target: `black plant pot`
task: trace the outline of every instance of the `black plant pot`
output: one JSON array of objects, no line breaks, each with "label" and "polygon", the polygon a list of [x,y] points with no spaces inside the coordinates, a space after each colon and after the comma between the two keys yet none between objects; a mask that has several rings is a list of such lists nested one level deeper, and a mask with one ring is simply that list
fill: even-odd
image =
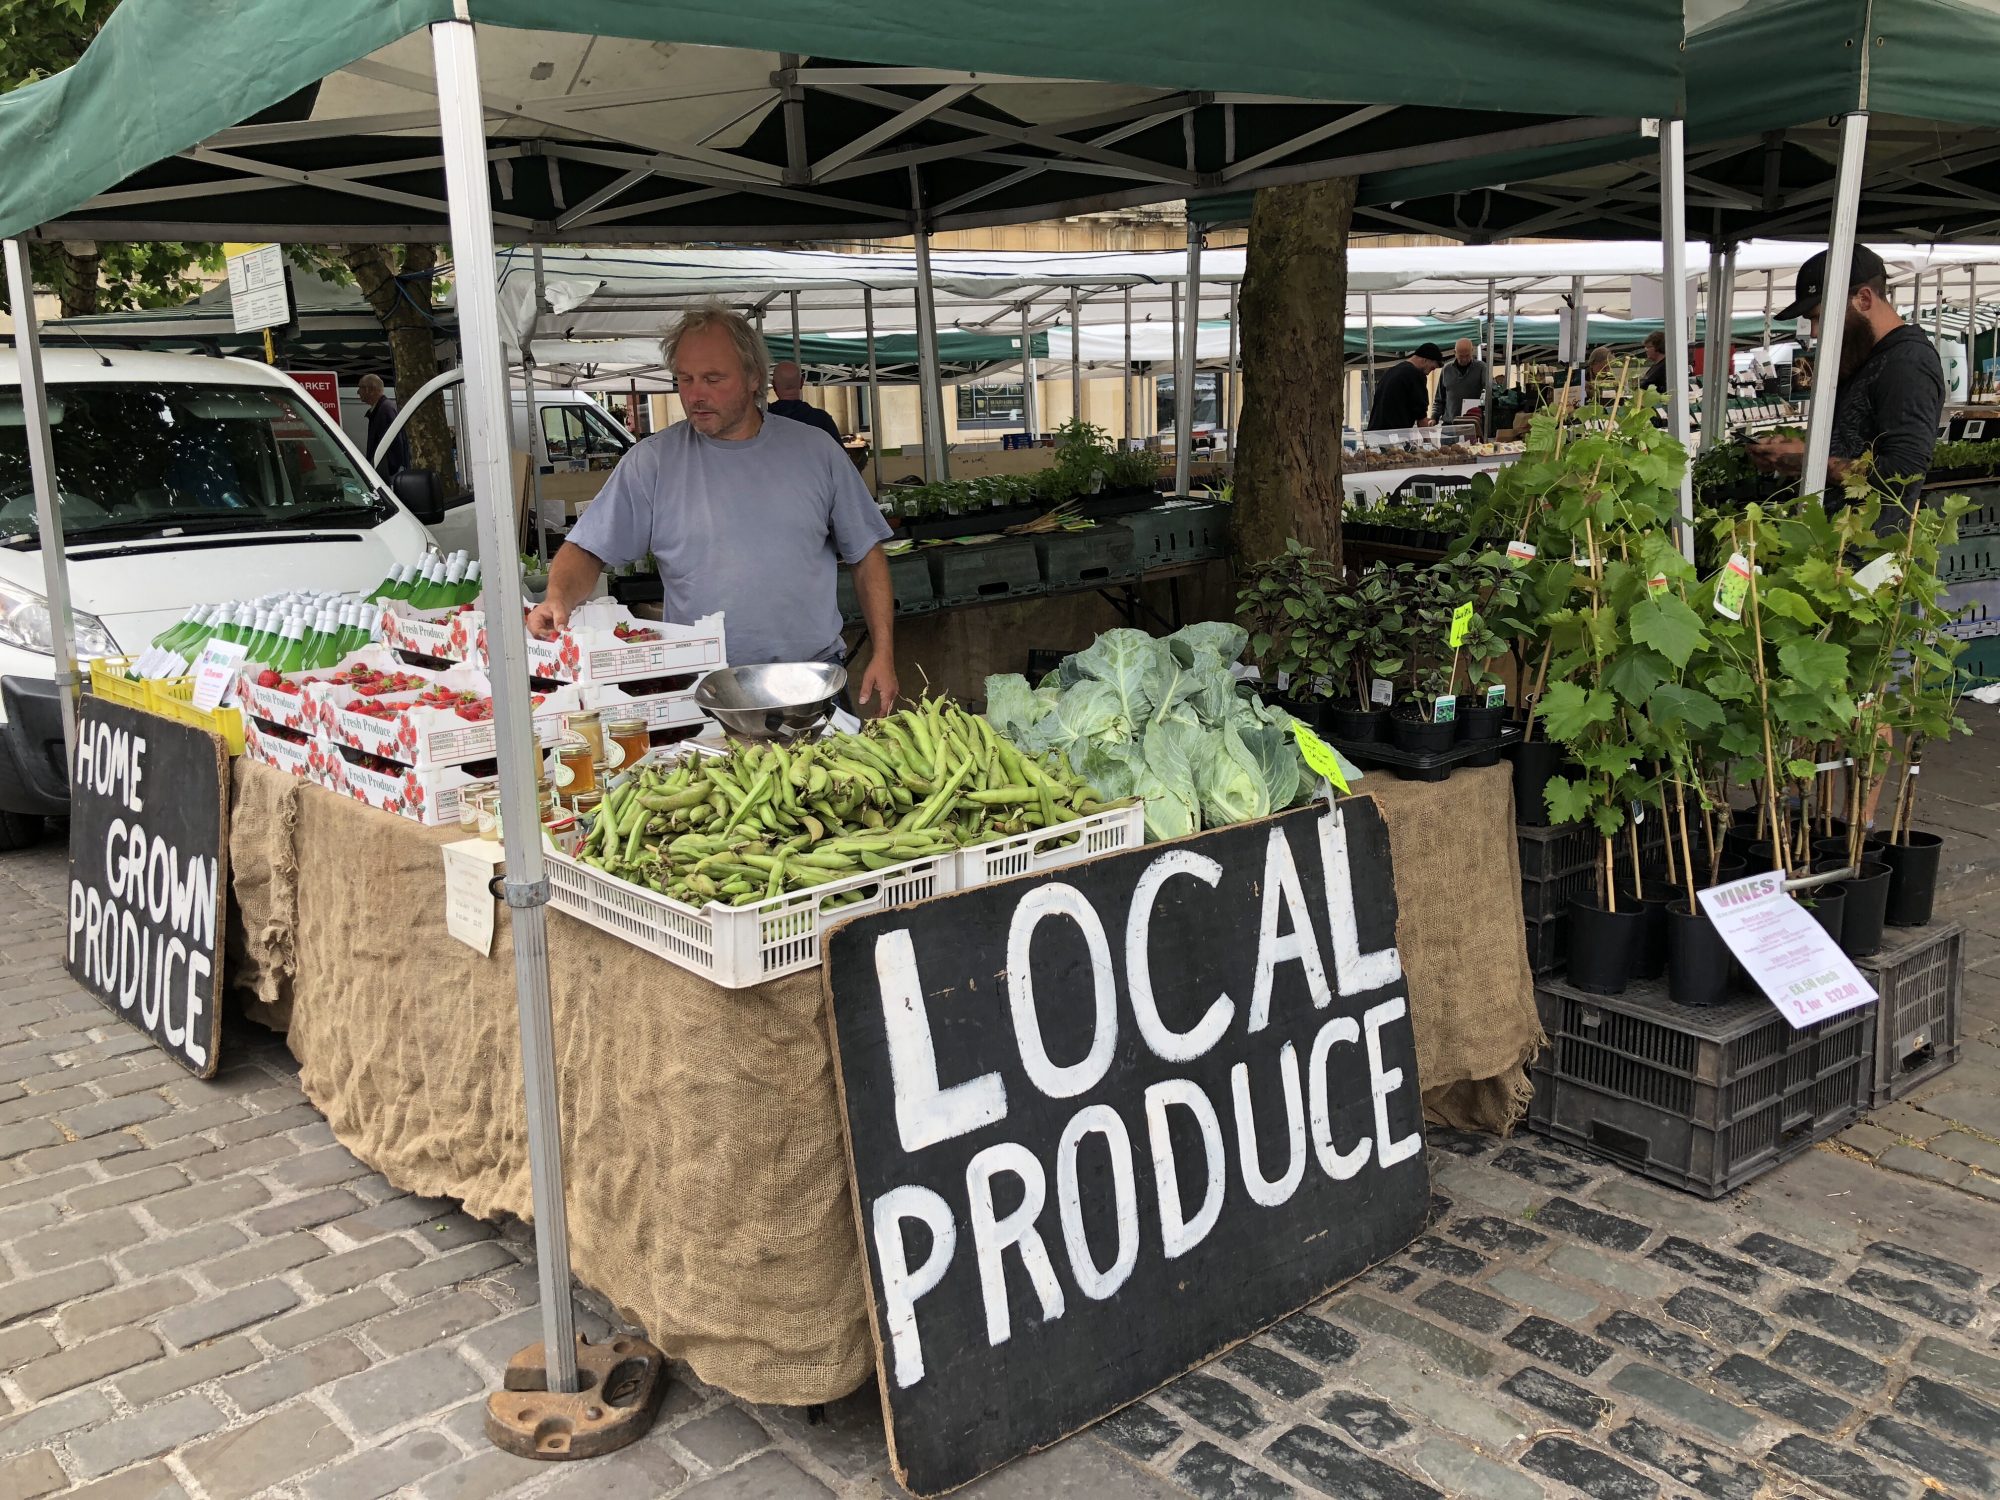
[{"label": "black plant pot", "polygon": [[1750,873],[1748,862],[1742,857],[1726,853],[1717,868],[1716,884],[1727,884],[1746,877]]},{"label": "black plant pot", "polygon": [[1564,763],[1566,751],[1561,744],[1544,739],[1520,741],[1513,749],[1513,783],[1516,820],[1521,825],[1537,827],[1548,826],[1548,814],[1544,797],[1544,789],[1548,780],[1559,772]]},{"label": "black plant pot", "polygon": [[1776,868],[1771,849],[1771,842],[1768,836],[1758,834],[1752,826],[1736,826],[1725,832],[1723,841],[1726,860],[1731,857],[1742,860],[1745,865],[1745,873],[1759,873]]},{"label": "black plant pot", "polygon": [[1632,977],[1632,967],[1644,940],[1649,917],[1643,908],[1608,912],[1593,901],[1577,898],[1570,901],[1570,927],[1569,982],[1577,988],[1590,993],[1612,995],[1623,992]]},{"label": "black plant pot", "polygon": [[1797,899],[1813,903],[1808,908],[1827,934],[1838,944],[1844,935],[1846,899],[1845,884],[1835,883],[1798,892]]},{"label": "black plant pot", "polygon": [[1881,947],[1891,875],[1890,867],[1878,861],[1865,861],[1862,866],[1860,875],[1843,882],[1847,893],[1840,946],[1851,957],[1864,957],[1876,953]]},{"label": "black plant pot", "polygon": [[1456,710],[1459,726],[1459,740],[1466,741],[1498,740],[1506,713],[1504,706],[1469,705],[1461,703]]},{"label": "black plant pot", "polygon": [[[1818,838],[1813,841],[1812,848],[1815,859],[1838,858],[1842,866],[1846,865],[1849,847],[1847,838],[1843,835],[1837,838]],[[1877,836],[1864,836],[1861,855],[1864,860],[1881,859],[1885,841]]]},{"label": "black plant pot", "polygon": [[1920,927],[1928,925],[1932,916],[1943,841],[1939,835],[1912,831],[1903,841],[1885,844],[1879,856],[1891,871],[1885,914],[1887,925],[1897,927]]},{"label": "black plant pot", "polygon": [[1691,911],[1685,900],[1668,905],[1665,914],[1668,956],[1667,965],[1669,996],[1677,1004],[1699,1007],[1719,1006],[1727,1002],[1732,987],[1733,955],[1704,910]]},{"label": "black plant pot", "polygon": [[1411,753],[1438,753],[1450,750],[1456,741],[1456,726],[1454,722],[1437,723],[1418,717],[1392,713],[1389,718],[1390,740],[1397,748]]},{"label": "black plant pot", "polygon": [[1634,980],[1655,980],[1665,972],[1668,958],[1667,943],[1666,910],[1675,898],[1675,891],[1671,886],[1648,884],[1645,890],[1637,894],[1625,889],[1619,891],[1619,903],[1621,910],[1630,904],[1643,913],[1644,921],[1630,964],[1630,978]]},{"label": "black plant pot", "polygon": [[1387,709],[1379,707],[1357,708],[1341,702],[1326,705],[1321,726],[1334,738],[1360,742],[1376,741],[1382,738],[1384,727],[1389,716]]}]

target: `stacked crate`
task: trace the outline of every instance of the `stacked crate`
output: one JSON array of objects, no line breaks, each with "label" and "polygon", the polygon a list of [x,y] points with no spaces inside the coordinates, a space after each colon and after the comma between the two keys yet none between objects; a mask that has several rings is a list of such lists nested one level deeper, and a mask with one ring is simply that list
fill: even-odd
[{"label": "stacked crate", "polygon": [[1959,1055],[1964,961],[1964,933],[1957,923],[1940,923],[1926,928],[1886,928],[1883,947],[1875,954],[1854,961],[1879,995],[1877,1034],[1869,1104],[1872,1109],[1902,1098],[1952,1065]]},{"label": "stacked crate", "polygon": [[[1571,824],[1552,827],[1516,825],[1527,949],[1531,970],[1538,976],[1563,968],[1568,958],[1568,905],[1573,897],[1590,897],[1596,889],[1597,862],[1604,842],[1590,824]],[[1642,860],[1654,861],[1664,850],[1664,824],[1657,818],[1649,818],[1639,826]],[[1616,843],[1621,878],[1628,876],[1629,843],[1622,833]]]}]

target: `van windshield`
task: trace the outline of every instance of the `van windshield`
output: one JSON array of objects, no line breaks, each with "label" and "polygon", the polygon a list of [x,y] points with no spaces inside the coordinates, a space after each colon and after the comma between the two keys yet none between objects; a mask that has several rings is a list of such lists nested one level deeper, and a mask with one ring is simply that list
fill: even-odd
[{"label": "van windshield", "polygon": [[[151,536],[191,531],[280,529],[337,520],[344,525],[372,525],[389,514],[375,481],[333,438],[311,403],[282,390],[253,386],[108,382],[60,384],[49,388],[50,417],[64,531],[67,539]],[[0,389],[0,534],[34,533],[37,528],[24,410],[18,388]]]}]

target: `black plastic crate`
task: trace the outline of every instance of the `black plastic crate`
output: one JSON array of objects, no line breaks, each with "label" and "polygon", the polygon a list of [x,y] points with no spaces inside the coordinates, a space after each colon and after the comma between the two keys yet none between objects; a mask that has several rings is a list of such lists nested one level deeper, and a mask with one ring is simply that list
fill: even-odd
[{"label": "black plastic crate", "polygon": [[1032,596],[1045,592],[1035,546],[1027,539],[1010,539],[998,542],[965,546],[949,545],[927,548],[923,554],[930,573],[936,602],[940,607]]},{"label": "black plastic crate", "polygon": [[1061,530],[1033,535],[1032,539],[1044,586],[1050,590],[1062,590],[1106,584],[1135,577],[1139,570],[1134,560],[1130,531],[1118,523],[1100,523],[1083,530]]},{"label": "black plastic crate", "polygon": [[[934,612],[938,607],[928,562],[920,553],[909,553],[889,558],[890,576],[898,617]],[[837,574],[837,599],[843,621],[857,624],[863,617],[853,584],[851,568],[842,565]]]},{"label": "black plastic crate", "polygon": [[1873,1073],[1875,1015],[1867,1006],[1797,1030],[1763,998],[1703,1010],[1675,1005],[1660,982],[1641,982],[1617,997],[1592,996],[1556,982],[1537,985],[1537,1005],[1551,1045],[1535,1062],[1530,1124],[1540,1132],[1603,1154],[1655,1180],[1710,1198],[1722,1195],[1843,1127],[1864,1107]]},{"label": "black plastic crate", "polygon": [[1539,921],[1568,916],[1572,899],[1591,899],[1599,890],[1598,872],[1594,863],[1588,863],[1565,874],[1545,879],[1523,879],[1521,883],[1523,913],[1526,920]]},{"label": "black plastic crate", "polygon": [[1155,570],[1226,555],[1228,544],[1230,508],[1222,504],[1169,504],[1127,514],[1121,520],[1131,534],[1134,563],[1139,571]]},{"label": "black plastic crate", "polygon": [[1557,916],[1546,920],[1525,922],[1526,946],[1531,973],[1538,977],[1566,967],[1569,949],[1568,916]]},{"label": "black plastic crate", "polygon": [[1323,737],[1359,768],[1392,770],[1399,778],[1427,782],[1445,781],[1455,768],[1497,764],[1502,755],[1520,740],[1520,729],[1508,724],[1497,739],[1485,741],[1456,740],[1450,748],[1434,752],[1415,752],[1397,748],[1389,738],[1361,742],[1323,733]]},{"label": "black plastic crate", "polygon": [[[1523,880],[1549,879],[1570,875],[1580,869],[1593,868],[1602,851],[1603,839],[1589,823],[1578,823],[1552,826],[1516,825],[1516,836]],[[1641,859],[1659,855],[1665,846],[1665,825],[1659,817],[1649,817],[1639,826]],[[1621,881],[1629,878],[1629,836],[1621,831],[1614,842]]]},{"label": "black plastic crate", "polygon": [[1898,1099],[1950,1067],[1960,1053],[1964,954],[1963,929],[1954,922],[1917,929],[1885,928],[1883,948],[1875,954],[1854,961],[1880,995],[1870,1102],[1871,1109]]}]

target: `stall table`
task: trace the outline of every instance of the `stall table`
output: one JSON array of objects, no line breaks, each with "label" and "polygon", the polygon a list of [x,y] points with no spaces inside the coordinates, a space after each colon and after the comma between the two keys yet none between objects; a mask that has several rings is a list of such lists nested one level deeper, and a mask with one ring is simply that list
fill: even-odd
[{"label": "stall table", "polygon": [[[874,1363],[819,973],[808,972],[728,991],[559,913],[550,913],[548,944],[574,1272],[702,1379],[749,1401],[802,1405],[836,1399],[861,1385]],[[502,907],[489,957],[447,936],[439,848],[461,834],[412,824],[244,759],[235,762],[230,977],[251,1018],[284,1030],[305,1091],[345,1146],[401,1188],[459,1200],[476,1216],[529,1218],[531,1200],[511,944]],[[1401,915],[1399,933],[1428,1114],[1462,1128],[1509,1129],[1531,1093],[1525,1066],[1542,1044],[1521,930],[1509,770],[1504,765],[1430,784],[1367,778],[1390,826]]]}]

